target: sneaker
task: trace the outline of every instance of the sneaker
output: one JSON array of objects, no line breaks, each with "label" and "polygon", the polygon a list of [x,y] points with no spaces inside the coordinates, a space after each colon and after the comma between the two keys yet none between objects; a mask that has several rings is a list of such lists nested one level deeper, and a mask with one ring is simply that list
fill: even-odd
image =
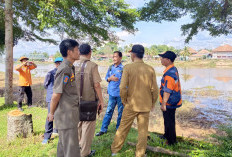
[{"label": "sneaker", "polygon": [[22,107],[19,107],[18,109],[19,111],[23,111]]},{"label": "sneaker", "polygon": [[112,153],[111,156],[116,156],[118,154],[116,153]]},{"label": "sneaker", "polygon": [[90,154],[86,157],[91,157],[95,155],[96,151],[97,150],[91,150]]},{"label": "sneaker", "polygon": [[100,136],[106,133],[107,132],[103,132],[101,131],[97,133],[96,132],[95,136]]},{"label": "sneaker", "polygon": [[48,144],[48,140],[50,139],[44,139],[42,142],[42,144]]}]

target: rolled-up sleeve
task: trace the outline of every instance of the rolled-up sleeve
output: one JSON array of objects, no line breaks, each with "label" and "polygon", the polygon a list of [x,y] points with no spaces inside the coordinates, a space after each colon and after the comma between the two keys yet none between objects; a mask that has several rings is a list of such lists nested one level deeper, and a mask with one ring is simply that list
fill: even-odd
[{"label": "rolled-up sleeve", "polygon": [[129,77],[128,76],[128,70],[127,66],[125,66],[123,71],[120,87],[120,92],[121,100],[123,104],[126,104],[127,100],[128,90]]}]

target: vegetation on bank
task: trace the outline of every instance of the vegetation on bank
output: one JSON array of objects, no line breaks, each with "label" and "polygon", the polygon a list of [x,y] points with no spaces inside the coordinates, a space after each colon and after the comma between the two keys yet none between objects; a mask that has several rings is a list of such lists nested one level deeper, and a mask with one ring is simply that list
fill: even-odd
[{"label": "vegetation on bank", "polygon": [[[56,137],[50,141],[48,145],[42,145],[41,143],[43,139],[45,120],[47,113],[47,109],[45,108],[36,107],[29,109],[25,106],[23,107],[25,113],[31,113],[33,118],[33,122],[34,136],[26,138],[18,138],[11,143],[7,142],[7,113],[12,110],[16,108],[16,103],[10,106],[4,106],[4,100],[3,96],[0,100],[0,117],[1,121],[0,126],[0,156],[5,157],[11,156],[12,157],[17,156],[21,157],[36,156],[56,156],[56,148],[58,141],[58,137]],[[204,141],[197,141],[197,140],[180,137],[178,137],[178,144],[174,146],[169,146],[165,145],[165,141],[158,138],[159,133],[150,133],[150,140],[148,141],[148,145],[156,147],[158,146],[167,149],[174,151],[179,152],[186,154],[190,156],[232,156],[232,130],[231,126],[227,127],[223,127],[224,133],[223,135],[215,135],[213,136],[215,139],[213,143]],[[112,123],[109,128],[108,133],[100,137],[95,137],[93,142],[92,149],[97,149],[96,157],[106,157],[111,155],[110,146],[116,131],[115,127],[115,123]],[[134,157],[135,147],[124,144],[123,149],[119,152],[118,156],[124,157],[125,156],[130,157]],[[125,143],[129,141],[136,143],[137,139],[137,130],[132,128]],[[169,155],[147,151],[147,155],[150,157],[163,156],[167,157],[171,155]],[[96,127],[96,132],[100,130],[101,125],[101,121],[98,119]]]}]

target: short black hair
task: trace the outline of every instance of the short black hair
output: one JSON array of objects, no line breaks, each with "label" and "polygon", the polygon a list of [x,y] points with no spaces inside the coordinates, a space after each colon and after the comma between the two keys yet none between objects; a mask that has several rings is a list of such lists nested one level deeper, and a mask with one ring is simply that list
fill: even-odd
[{"label": "short black hair", "polygon": [[133,44],[132,50],[129,52],[135,53],[138,58],[142,59],[144,56],[144,51],[145,51],[143,46],[138,44],[134,45]]},{"label": "short black hair", "polygon": [[114,51],[114,53],[118,53],[119,57],[122,57],[122,52],[118,51]]},{"label": "short black hair", "polygon": [[70,39],[66,39],[62,41],[59,46],[60,50],[60,54],[61,53],[63,57],[67,57],[67,54],[68,50],[73,50],[74,48],[79,46],[79,44],[76,40]]},{"label": "short black hair", "polygon": [[88,55],[91,51],[91,46],[88,44],[82,44],[80,47],[80,54],[83,55]]}]

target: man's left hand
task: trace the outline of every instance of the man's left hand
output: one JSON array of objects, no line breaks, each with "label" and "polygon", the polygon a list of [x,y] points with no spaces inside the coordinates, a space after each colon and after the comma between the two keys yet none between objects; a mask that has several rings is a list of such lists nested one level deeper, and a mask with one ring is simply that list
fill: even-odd
[{"label": "man's left hand", "polygon": [[166,111],[166,103],[164,104],[163,102],[160,108],[162,111]]},{"label": "man's left hand", "polygon": [[54,120],[54,114],[53,116],[50,112],[47,117],[47,120],[50,122]]},{"label": "man's left hand", "polygon": [[98,107],[97,109],[99,114],[102,112],[104,104],[103,102],[99,102]]}]

